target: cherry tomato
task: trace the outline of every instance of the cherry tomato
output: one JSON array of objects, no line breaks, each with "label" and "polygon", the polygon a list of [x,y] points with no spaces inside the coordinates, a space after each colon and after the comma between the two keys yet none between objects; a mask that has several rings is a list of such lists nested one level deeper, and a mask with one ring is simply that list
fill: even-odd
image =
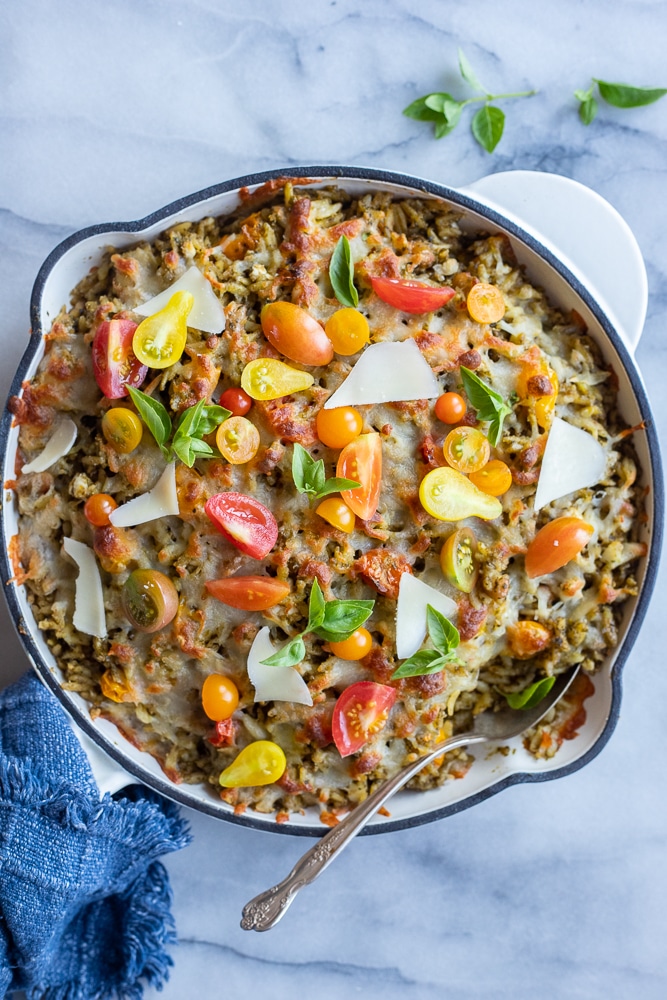
[{"label": "cherry tomato", "polygon": [[525,566],[528,577],[533,578],[551,573],[564,566],[579,554],[587,544],[595,530],[592,526],[578,517],[564,516],[549,522],[540,529],[528,547],[525,557]]},{"label": "cherry tomato", "polygon": [[319,409],[316,420],[317,434],[320,441],[328,447],[336,449],[341,449],[358,437],[361,432],[363,424],[363,419],[360,413],[352,407],[345,406],[331,409]]},{"label": "cherry tomato", "polygon": [[316,513],[330,524],[346,533],[350,533],[354,530],[356,521],[355,515],[345,502],[341,498],[333,497],[328,497],[320,503],[316,509]]},{"label": "cherry tomato", "polygon": [[133,338],[133,350],[142,363],[151,368],[162,369],[169,367],[179,360],[184,350],[187,338],[187,318],[194,304],[194,296],[188,291],[178,291],[173,294],[164,308],[143,320],[136,329]]},{"label": "cherry tomato", "polygon": [[[552,416],[555,406],[559,389],[559,383],[556,374],[548,365],[545,359],[542,357],[535,361],[522,362],[517,380],[517,392],[524,405],[528,405],[533,411],[540,428],[547,429],[550,425]],[[535,387],[539,387],[539,396],[535,392]]]},{"label": "cherry tomato", "polygon": [[105,493],[97,493],[88,498],[85,503],[83,509],[84,515],[90,524],[96,527],[104,527],[110,524],[109,515],[116,509],[118,505],[114,498],[110,495]]},{"label": "cherry tomato", "polygon": [[275,545],[278,535],[278,525],[272,513],[258,501],[252,497],[234,492],[227,492],[214,495],[206,502],[205,512],[213,524],[229,542],[246,555],[256,559],[263,559]]},{"label": "cherry tomato", "polygon": [[123,407],[113,407],[105,412],[102,419],[102,432],[106,440],[117,453],[128,454],[135,450],[141,441],[143,433],[143,425],[138,415],[133,411]]},{"label": "cherry tomato", "polygon": [[242,387],[252,399],[265,401],[279,398],[286,395],[306,389],[314,383],[314,377],[308,373],[295,369],[277,360],[268,358],[259,358],[247,364],[243,371],[241,379]]},{"label": "cherry tomato", "polygon": [[100,389],[105,396],[112,399],[121,398],[128,395],[127,387],[139,388],[145,380],[148,369],[136,356],[132,348],[133,336],[138,324],[126,319],[103,321],[96,330],[92,344],[92,360],[94,377]]},{"label": "cherry tomato", "polygon": [[224,391],[220,396],[218,402],[220,406],[230,411],[233,416],[244,416],[248,413],[252,406],[252,399],[244,390],[238,387],[231,387]]},{"label": "cherry tomato", "polygon": [[477,543],[476,538],[472,530],[468,528],[460,528],[448,537],[442,547],[440,554],[440,562],[443,573],[449,582],[463,593],[471,593],[478,576],[479,569],[477,561]]},{"label": "cherry tomato", "polygon": [[250,787],[271,784],[278,780],[284,772],[287,766],[285,754],[281,747],[271,741],[261,740],[252,743],[245,747],[234,760],[220,775],[219,782],[224,787]]},{"label": "cherry tomato", "polygon": [[158,571],[147,569],[137,569],[130,574],[124,585],[122,597],[125,613],[132,626],[142,632],[152,633],[162,629],[172,621],[178,609],[178,594],[172,581],[164,574]]},{"label": "cherry tomato", "polygon": [[385,726],[391,708],[396,700],[397,692],[395,688],[369,681],[362,681],[349,686],[338,698],[333,711],[332,730],[335,744],[341,756],[345,757],[358,751],[362,746]]},{"label": "cherry tomato", "polygon": [[293,303],[285,301],[280,301],[267,304],[262,308],[260,318],[263,333],[274,348],[289,359],[298,363],[310,366],[326,365],[332,360],[334,351],[332,344],[323,328],[307,311]]},{"label": "cherry tomato", "polygon": [[551,644],[552,636],[551,629],[539,622],[531,620],[520,620],[513,625],[509,625],[506,630],[510,650],[514,657],[521,659],[528,659],[547,648]]},{"label": "cherry tomato", "polygon": [[260,444],[260,436],[257,427],[249,420],[242,416],[232,416],[223,422],[218,428],[216,434],[216,444],[223,457],[231,464],[238,465],[247,463],[256,455]]},{"label": "cherry tomato", "polygon": [[495,459],[490,461],[482,469],[470,473],[470,479],[479,489],[488,494],[495,497],[501,496],[509,490],[512,484],[512,474],[507,464],[499,460]]},{"label": "cherry tomato", "polygon": [[353,632],[347,639],[335,642],[329,642],[329,646],[333,654],[339,658],[348,661],[357,661],[362,659],[371,650],[373,641],[371,634],[365,628],[361,627]]},{"label": "cherry tomato", "polygon": [[472,286],[468,294],[466,303],[469,315],[475,322],[486,324],[497,322],[503,318],[506,310],[505,301],[502,293],[498,287],[484,282],[480,282]]},{"label": "cherry tomato", "polygon": [[460,394],[453,392],[446,392],[436,400],[435,407],[435,414],[438,419],[446,424],[457,424],[465,415],[467,408],[465,400]]},{"label": "cherry tomato", "polygon": [[203,709],[208,718],[216,722],[226,720],[232,716],[239,703],[239,691],[233,681],[224,675],[215,673],[209,675],[204,682],[201,693]]},{"label": "cherry tomato", "polygon": [[443,453],[446,461],[451,467],[464,474],[476,472],[487,464],[490,456],[490,445],[488,440],[482,432],[473,427],[464,426],[456,428],[449,432],[443,444]]},{"label": "cherry tomato", "polygon": [[382,449],[380,436],[376,431],[361,435],[344,447],[339,456],[337,466],[337,476],[359,482],[360,486],[354,489],[341,491],[341,496],[350,509],[363,520],[369,520],[377,510],[380,493],[382,474]]},{"label": "cherry tomato", "polygon": [[429,471],[420,484],[419,495],[421,504],[430,515],[440,520],[451,522],[462,520],[468,517],[475,516],[488,520],[496,519],[502,512],[502,505],[499,500],[482,492],[462,474],[449,467],[441,467]]},{"label": "cherry tomato", "polygon": [[350,356],[359,352],[370,339],[370,333],[368,321],[365,316],[356,309],[347,307],[338,310],[330,317],[326,324],[326,334],[333,346],[334,351],[341,356]]},{"label": "cherry tomato", "polygon": [[380,299],[399,310],[413,314],[419,314],[438,310],[455,296],[455,290],[448,286],[438,287],[415,281],[395,279],[380,277],[370,277],[373,290]]},{"label": "cherry tomato", "polygon": [[214,597],[229,606],[243,610],[254,611],[262,611],[273,607],[282,601],[290,592],[290,584],[267,576],[247,575],[249,576],[231,577],[217,580],[207,581],[205,585],[208,592]]}]

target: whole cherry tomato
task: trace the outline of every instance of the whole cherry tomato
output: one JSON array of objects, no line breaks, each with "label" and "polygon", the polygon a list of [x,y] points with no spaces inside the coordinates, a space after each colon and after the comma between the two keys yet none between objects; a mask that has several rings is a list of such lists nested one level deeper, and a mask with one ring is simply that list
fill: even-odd
[{"label": "whole cherry tomato", "polygon": [[203,710],[210,719],[217,722],[226,720],[232,716],[239,703],[239,691],[233,681],[224,675],[215,673],[208,675],[204,682],[201,693]]},{"label": "whole cherry tomato", "polygon": [[220,396],[218,402],[220,406],[230,411],[233,416],[244,416],[248,413],[252,406],[252,399],[241,387],[230,387],[223,392]]},{"label": "whole cherry tomato", "polygon": [[436,311],[449,302],[455,295],[455,290],[449,286],[439,287],[429,285],[421,282],[380,277],[370,277],[373,290],[380,299],[399,310],[413,314],[418,314]]},{"label": "whole cherry tomato", "polygon": [[353,632],[347,639],[339,641],[333,641],[329,642],[329,646],[333,654],[339,658],[348,661],[357,661],[362,659],[371,650],[373,641],[370,633],[367,629],[360,627]]},{"label": "whole cherry tomato", "polygon": [[441,422],[452,425],[459,423],[465,415],[467,409],[465,400],[460,394],[453,392],[447,392],[440,396],[436,401],[434,410],[436,416]]},{"label": "whole cherry tomato", "polygon": [[363,425],[363,419],[360,413],[352,407],[345,406],[328,409],[319,409],[316,420],[317,434],[321,442],[330,448],[339,449],[344,447],[360,435]]},{"label": "whole cherry tomato", "polygon": [[344,757],[356,752],[385,726],[391,708],[396,700],[397,692],[395,688],[370,681],[360,681],[345,689],[335,704],[332,721],[332,731],[335,744],[340,753]]},{"label": "whole cherry tomato", "polygon": [[336,353],[343,356],[350,356],[359,352],[370,339],[370,333],[368,321],[364,315],[354,308],[348,307],[337,310],[327,321],[325,329],[327,336],[331,342]]},{"label": "whole cherry tomato", "polygon": [[234,492],[225,492],[210,497],[205,506],[206,513],[213,524],[229,542],[246,555],[256,559],[263,559],[275,545],[278,535],[278,526],[274,515],[258,501],[250,496]]},{"label": "whole cherry tomato", "polygon": [[87,499],[84,505],[83,511],[84,515],[90,524],[96,527],[104,527],[110,525],[109,516],[118,505],[114,498],[110,495],[105,493],[96,493]]},{"label": "whole cherry tomato", "polygon": [[94,377],[102,393],[109,399],[121,398],[128,395],[127,386],[138,388],[142,385],[146,377],[148,369],[136,356],[132,348],[133,337],[138,325],[127,318],[102,322],[96,330],[92,344],[92,360]]}]

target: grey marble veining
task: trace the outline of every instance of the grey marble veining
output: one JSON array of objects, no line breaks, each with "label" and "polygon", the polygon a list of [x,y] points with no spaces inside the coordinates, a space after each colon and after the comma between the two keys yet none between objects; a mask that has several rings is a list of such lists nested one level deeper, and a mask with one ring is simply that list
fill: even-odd
[{"label": "grey marble veining", "polygon": [[[457,4],[434,0],[356,0],[227,3],[214,0],[150,0],[144,3],[25,0],[0,7],[0,251],[2,262],[2,397],[27,340],[29,291],[42,259],[71,230],[94,222],[141,217],[179,196],[246,172],[302,163],[350,163],[395,169],[460,186],[493,171],[526,168],[560,173],[587,184],[611,201],[632,226],[647,262],[651,294],[646,329],[637,353],[661,431],[667,430],[667,267],[664,246],[667,163],[667,101],[625,112],[603,105],[593,126],[582,127],[571,94],[592,76],[654,86],[664,85],[667,6],[660,0],[566,0],[551,5],[519,0]],[[180,943],[165,1000],[188,1000],[207,991],[264,998],[361,996],[369,1000],[478,1000],[521,1000],[544,994],[562,1000],[613,1000],[630,996],[653,1000],[666,996],[667,785],[663,760],[667,674],[664,665],[664,574],[626,672],[622,715],[611,742],[589,766],[561,781],[519,786],[438,824],[357,842],[315,885],[304,892],[280,925],[266,935],[246,934],[238,926],[242,904],[285,874],[309,842],[242,829],[191,813],[194,845],[169,860]],[[502,104],[508,116],[505,137],[492,157],[475,145],[465,119],[453,135],[436,143],[428,125],[402,117],[400,110],[417,96],[437,88],[467,95],[455,69],[460,44],[489,90],[539,89],[535,97]],[[20,675],[27,666],[4,607],[0,609],[1,683]]]}]

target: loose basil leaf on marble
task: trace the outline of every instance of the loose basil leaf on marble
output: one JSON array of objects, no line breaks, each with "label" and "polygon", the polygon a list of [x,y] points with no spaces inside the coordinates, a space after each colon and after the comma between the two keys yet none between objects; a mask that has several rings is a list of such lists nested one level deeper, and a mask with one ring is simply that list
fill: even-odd
[{"label": "loose basil leaf on marble", "polygon": [[505,697],[508,704],[512,709],[519,709],[524,710],[532,708],[539,704],[549,692],[553,686],[556,680],[555,676],[549,676],[541,679],[530,685],[522,691],[517,693],[506,694]]},{"label": "loose basil leaf on marble", "polygon": [[127,386],[130,396],[141,418],[144,422],[165,456],[168,460],[169,454],[165,446],[171,434],[172,428],[172,423],[167,410],[161,403],[142,391],[129,386]]},{"label": "loose basil leaf on marble", "polygon": [[574,92],[575,98],[580,102],[579,111],[579,116],[584,125],[590,125],[596,116],[598,111],[598,103],[593,94],[592,86],[588,91],[578,90]]},{"label": "loose basil leaf on marble", "polygon": [[486,92],[486,88],[483,86],[474,72],[467,58],[459,46],[458,51],[459,70],[462,77],[475,91],[482,92]]},{"label": "loose basil leaf on marble", "polygon": [[263,664],[273,666],[295,666],[303,660],[306,654],[306,647],[300,634],[291,640],[284,646],[271,656],[260,662]]},{"label": "loose basil leaf on marble", "polygon": [[486,104],[474,114],[471,124],[472,132],[477,141],[488,153],[492,153],[503,135],[505,120],[505,113],[499,108],[492,105]]},{"label": "loose basil leaf on marble", "polygon": [[428,103],[430,99],[437,96],[453,100],[449,94],[441,93],[443,94],[436,94],[426,95],[414,101],[403,110],[403,114],[408,117],[421,121],[429,121],[436,122],[440,121],[442,114],[440,110],[434,110]]},{"label": "loose basil leaf on marble", "polygon": [[498,445],[502,434],[502,428],[505,417],[512,413],[512,409],[500,394],[487,385],[473,372],[462,365],[460,369],[461,377],[466,394],[472,405],[476,409],[480,420],[490,422],[488,433],[489,441],[494,447]]},{"label": "loose basil leaf on marble", "polygon": [[667,94],[667,88],[641,88],[619,83],[612,83],[593,78],[598,87],[600,95],[607,103],[620,108],[631,108],[645,106],[655,102]]},{"label": "loose basil leaf on marble", "polygon": [[350,244],[348,239],[344,234],[338,241],[334,249],[329,268],[329,276],[336,297],[343,306],[354,308],[358,305],[359,298],[357,289],[354,284],[354,266],[352,261]]}]

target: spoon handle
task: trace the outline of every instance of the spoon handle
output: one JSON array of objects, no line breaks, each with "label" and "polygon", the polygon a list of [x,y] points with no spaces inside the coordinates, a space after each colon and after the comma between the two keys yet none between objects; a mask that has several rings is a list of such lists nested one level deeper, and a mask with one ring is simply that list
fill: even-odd
[{"label": "spoon handle", "polygon": [[303,855],[285,879],[252,899],[243,908],[241,927],[246,930],[264,931],[270,929],[280,920],[302,888],[313,882],[363,828],[376,812],[419,771],[440,755],[456,748],[473,743],[486,742],[486,737],[468,734],[455,736],[437,745],[426,755],[408,765],[387,781],[383,783],[366,799],[355,807],[346,817],[330,830],[310,849]]}]

